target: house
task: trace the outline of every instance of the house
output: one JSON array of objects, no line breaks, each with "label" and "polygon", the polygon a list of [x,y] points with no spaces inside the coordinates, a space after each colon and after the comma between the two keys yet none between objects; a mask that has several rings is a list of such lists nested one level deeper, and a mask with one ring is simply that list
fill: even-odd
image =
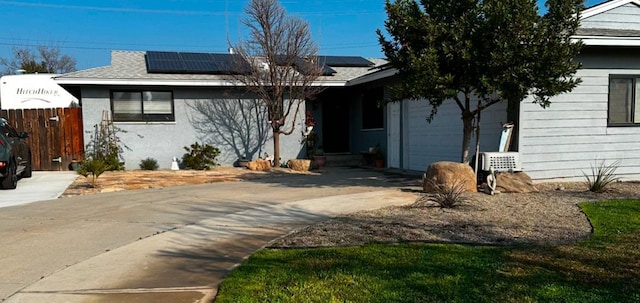
[{"label": "house", "polygon": [[[90,142],[94,128],[104,120],[111,120],[120,131],[118,135],[125,147],[123,155],[126,169],[137,169],[140,161],[149,157],[157,160],[161,168],[170,168],[174,157],[180,158],[185,152],[183,148],[197,141],[209,144],[220,149],[221,153],[217,160],[223,165],[231,165],[239,158],[255,159],[272,153],[271,133],[258,99],[249,95],[243,87],[234,85],[224,71],[224,62],[230,54],[179,53],[173,52],[112,51],[110,65],[65,74],[56,78],[56,82],[71,91],[77,92],[82,109],[85,142]],[[318,122],[313,129],[321,139],[319,143],[327,153],[353,153],[375,145],[386,146],[383,110],[377,107],[376,101],[382,99],[383,88],[374,82],[350,85],[349,81],[375,72],[375,67],[384,64],[384,60],[342,56],[321,56],[329,71],[316,82],[326,89],[314,99],[303,103],[295,120],[296,131],[288,136],[280,136],[280,150],[282,160],[305,157],[303,138],[305,114],[309,110]],[[210,66],[203,66],[197,62],[182,62],[188,57],[219,61]],[[288,123],[294,123],[293,116]]]},{"label": "house", "polygon": [[[507,117],[505,104],[496,104],[482,112],[481,152],[498,151],[501,123],[513,121],[518,129],[518,135],[510,150],[518,150],[523,170],[535,180],[584,180],[584,173],[590,173],[592,167],[604,160],[607,165],[619,160],[616,174],[625,179],[640,180],[640,103],[640,41],[640,0],[612,0],[583,10],[581,26],[574,38],[583,40],[585,46],[580,56],[575,59],[583,64],[577,75],[583,82],[571,92],[551,98],[552,105],[546,109],[532,103],[532,97],[521,102],[518,117]],[[444,160],[459,161],[460,157],[462,129],[459,110],[452,102],[445,102],[430,125],[425,120],[431,110],[425,102],[415,101],[406,101],[390,105],[387,126],[389,137],[388,166],[413,170],[424,170],[430,163]],[[389,71],[385,76],[381,73],[365,76],[368,80],[387,78],[392,75]]]},{"label": "house", "polygon": [[[498,151],[503,122],[515,122],[518,136],[512,141],[511,150],[518,151],[523,170],[536,180],[582,180],[584,174],[601,161],[609,164],[619,161],[616,173],[624,179],[640,179],[640,111],[636,105],[640,73],[640,0],[612,0],[583,10],[581,27],[574,38],[584,40],[585,47],[576,60],[583,64],[577,75],[583,82],[571,92],[554,97],[549,108],[543,109],[528,99],[524,100],[514,117],[506,114],[506,104],[496,104],[482,112],[481,152]],[[134,169],[142,158],[154,157],[163,168],[169,168],[172,157],[180,157],[184,152],[182,147],[201,140],[222,149],[221,164],[226,165],[243,156],[255,158],[271,152],[271,143],[263,120],[248,121],[251,128],[235,132],[222,122],[236,121],[238,106],[252,109],[254,100],[245,95],[242,87],[233,86],[220,75],[203,73],[151,72],[147,64],[148,52],[113,51],[111,65],[62,75],[55,80],[68,90],[77,92],[82,107],[86,142],[90,139],[92,127],[101,121],[105,112],[122,131],[121,139],[128,147],[124,154],[127,169]],[[387,167],[423,171],[431,163],[444,160],[460,161],[462,127],[459,110],[452,102],[445,102],[432,122],[427,124],[426,117],[431,113],[427,102],[405,101],[379,108],[376,103],[387,94],[389,81],[393,81],[395,71],[391,69],[378,69],[385,61],[350,57],[337,58],[328,66],[336,72],[322,77],[317,82],[326,88],[316,99],[306,101],[296,120],[296,133],[282,137],[281,148],[283,160],[305,156],[303,143],[304,113],[309,110],[317,122],[313,130],[319,134],[324,151],[328,153],[357,155],[373,146],[379,146],[384,152]],[[144,100],[159,100],[151,108],[153,115],[142,115],[140,106],[131,107],[119,101]],[[218,113],[206,119],[207,113]]]}]

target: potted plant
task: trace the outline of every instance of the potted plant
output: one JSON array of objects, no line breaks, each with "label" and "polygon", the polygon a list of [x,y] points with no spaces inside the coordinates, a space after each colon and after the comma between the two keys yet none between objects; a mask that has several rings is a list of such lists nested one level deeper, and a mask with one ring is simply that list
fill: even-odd
[{"label": "potted plant", "polygon": [[375,150],[374,159],[374,166],[378,168],[383,168],[384,166],[384,156],[379,145],[377,145]]},{"label": "potted plant", "polygon": [[323,150],[322,145],[315,150],[313,157],[313,159],[314,163],[319,167],[324,167],[326,163],[326,157]]},{"label": "potted plant", "polygon": [[311,112],[312,111],[306,111],[305,114],[305,130],[304,135],[308,135],[312,132],[314,127],[316,123],[316,121]]},{"label": "potted plant", "polygon": [[318,142],[317,134],[313,131],[309,133],[304,137],[304,142],[306,149],[306,154],[308,160],[309,158],[311,161],[316,153],[316,147]]}]

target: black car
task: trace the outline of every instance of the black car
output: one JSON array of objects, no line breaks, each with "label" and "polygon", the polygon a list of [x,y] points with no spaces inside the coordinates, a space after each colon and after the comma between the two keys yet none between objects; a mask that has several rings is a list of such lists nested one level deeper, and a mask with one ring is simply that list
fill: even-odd
[{"label": "black car", "polygon": [[0,118],[0,188],[5,189],[15,189],[17,186],[18,177],[28,178],[32,176],[32,170],[31,153],[30,148],[25,139],[28,138],[28,134],[24,132],[18,133],[4,118]]}]

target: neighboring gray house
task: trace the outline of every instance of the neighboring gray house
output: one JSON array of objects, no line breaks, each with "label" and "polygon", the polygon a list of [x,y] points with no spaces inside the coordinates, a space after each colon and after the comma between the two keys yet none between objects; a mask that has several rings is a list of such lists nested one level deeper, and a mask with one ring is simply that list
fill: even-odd
[{"label": "neighboring gray house", "polygon": [[[172,65],[160,66],[161,70],[156,70],[149,58],[176,55],[174,53],[131,51],[113,51],[111,55],[111,65],[79,71],[59,76],[55,79],[59,84],[76,94],[82,107],[85,142],[89,142],[95,125],[99,124],[105,115],[114,120],[114,125],[127,132],[120,134],[121,141],[129,148],[123,151],[126,169],[137,169],[141,160],[150,157],[157,160],[161,168],[170,168],[173,156],[179,158],[185,153],[183,148],[197,141],[210,144],[222,150],[219,160],[222,165],[230,165],[240,157],[255,159],[272,153],[272,143],[270,130],[258,100],[249,96],[243,88],[233,85],[224,74],[200,70],[197,64],[187,70],[172,71]],[[359,152],[377,144],[386,149],[386,135],[384,131],[384,112],[377,107],[376,101],[382,98],[383,86],[369,83],[350,85],[348,81],[375,72],[375,67],[386,62],[378,59],[366,60],[359,57],[327,56],[323,58],[332,71],[319,79],[318,84],[327,88],[316,98],[303,103],[296,120],[296,131],[290,136],[281,136],[280,150],[283,162],[293,158],[302,158],[306,156],[302,142],[306,110],[310,110],[317,121],[314,131],[318,133],[325,152],[336,154],[354,154],[359,156]],[[225,54],[209,54],[181,53],[192,57],[207,56],[225,56]]]},{"label": "neighboring gray house", "polygon": [[[519,133],[516,145],[511,148],[518,151],[524,171],[536,180],[579,180],[584,178],[583,172],[590,173],[592,165],[605,161],[606,165],[620,160],[616,173],[625,179],[640,180],[640,107],[638,103],[640,96],[640,0],[613,0],[583,10],[581,27],[574,38],[583,40],[585,47],[577,60],[583,64],[577,75],[583,82],[571,92],[552,98],[550,107],[544,110],[529,99],[522,101],[518,120],[514,121]],[[388,105],[390,114],[387,122],[388,144],[388,166],[413,170],[424,170],[430,163],[444,160],[459,161],[461,145],[462,127],[459,109],[451,102],[445,102],[430,125],[425,120],[431,110],[425,101],[405,101],[400,103]],[[501,131],[501,123],[508,122],[505,104],[497,104],[482,112],[481,152],[498,151]],[[364,76],[367,80],[380,79],[394,75],[391,71]]]}]

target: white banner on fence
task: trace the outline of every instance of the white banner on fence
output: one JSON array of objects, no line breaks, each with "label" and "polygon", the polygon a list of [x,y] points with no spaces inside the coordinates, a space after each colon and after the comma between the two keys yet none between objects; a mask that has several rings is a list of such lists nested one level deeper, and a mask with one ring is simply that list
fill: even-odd
[{"label": "white banner on fence", "polygon": [[71,107],[78,105],[78,99],[72,95],[62,87],[57,84],[53,78],[58,75],[52,74],[26,74],[22,75],[8,75],[0,78],[0,109],[18,109]]}]

